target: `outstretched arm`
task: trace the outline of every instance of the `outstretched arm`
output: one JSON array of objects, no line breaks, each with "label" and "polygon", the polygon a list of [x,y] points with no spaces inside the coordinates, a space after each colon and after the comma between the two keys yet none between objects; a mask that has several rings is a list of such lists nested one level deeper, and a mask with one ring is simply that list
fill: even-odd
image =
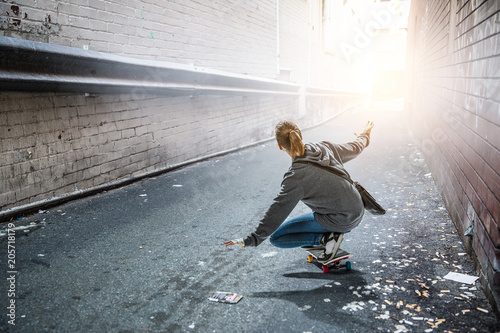
[{"label": "outstretched arm", "polygon": [[251,246],[255,247],[270,236],[280,226],[297,204],[303,198],[303,188],[295,179],[295,173],[289,170],[285,175],[281,185],[281,189],[279,194],[275,198],[257,227],[251,234],[244,239],[239,239],[228,241],[224,243],[226,247],[236,245],[238,245],[242,248]]},{"label": "outstretched arm", "polygon": [[370,135],[371,131],[374,126],[374,122],[368,121],[364,126],[360,133],[353,133],[358,137],[354,140],[343,144],[339,144],[333,143],[327,141],[323,141],[323,143],[328,145],[332,149],[337,159],[343,163],[345,163],[353,159],[359,155],[370,143]]}]

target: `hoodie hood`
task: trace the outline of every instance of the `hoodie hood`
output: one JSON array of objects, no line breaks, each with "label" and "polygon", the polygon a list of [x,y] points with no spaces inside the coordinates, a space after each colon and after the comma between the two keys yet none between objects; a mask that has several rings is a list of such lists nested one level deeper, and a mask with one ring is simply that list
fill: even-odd
[{"label": "hoodie hood", "polygon": [[343,167],[340,156],[334,156],[336,155],[334,150],[331,149],[334,148],[330,146],[325,142],[321,142],[317,143],[309,143],[305,144],[305,152],[303,156],[295,158],[294,161],[307,162],[311,162],[319,164],[324,166]]},{"label": "hoodie hood", "polygon": [[324,142],[313,143],[309,143],[305,144],[305,152],[303,156],[294,158],[292,162],[300,162],[298,163],[310,162],[334,169],[350,178],[350,174],[346,171],[342,162],[342,158],[339,153],[338,149],[336,149],[336,145],[328,142],[322,141]]},{"label": "hoodie hood", "polygon": [[306,162],[312,162],[320,164],[325,166],[329,166],[334,160],[336,162],[332,151],[326,145],[318,143],[306,143],[305,146],[305,152],[304,156],[295,159]]}]

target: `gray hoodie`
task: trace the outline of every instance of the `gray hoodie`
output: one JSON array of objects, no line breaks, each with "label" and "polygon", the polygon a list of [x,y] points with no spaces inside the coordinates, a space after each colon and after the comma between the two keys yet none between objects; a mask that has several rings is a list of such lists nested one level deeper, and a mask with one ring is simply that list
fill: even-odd
[{"label": "gray hoodie", "polygon": [[316,219],[320,225],[329,230],[337,232],[348,232],[360,223],[364,214],[364,207],[359,193],[348,181],[332,173],[312,165],[300,162],[314,162],[337,170],[350,177],[343,164],[359,155],[369,144],[369,135],[361,135],[354,141],[344,144],[336,144],[325,141],[305,144],[305,155],[292,159],[292,164],[284,176],[279,193],[261,220],[255,231],[244,240],[246,246],[257,246],[274,232],[285,220],[300,200],[312,210]]}]

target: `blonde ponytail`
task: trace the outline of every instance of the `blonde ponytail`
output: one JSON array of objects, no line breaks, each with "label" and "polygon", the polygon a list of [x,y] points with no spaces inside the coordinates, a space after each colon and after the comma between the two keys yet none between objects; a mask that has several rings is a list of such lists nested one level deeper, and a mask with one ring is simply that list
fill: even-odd
[{"label": "blonde ponytail", "polygon": [[303,156],[305,150],[304,145],[302,141],[302,136],[300,130],[297,125],[290,121],[282,121],[276,125],[275,134],[278,143],[288,151],[289,151],[293,158]]},{"label": "blonde ponytail", "polygon": [[295,130],[291,130],[289,134],[290,142],[290,151],[293,157],[293,158],[298,157],[304,155],[304,150],[305,150],[301,135]]}]

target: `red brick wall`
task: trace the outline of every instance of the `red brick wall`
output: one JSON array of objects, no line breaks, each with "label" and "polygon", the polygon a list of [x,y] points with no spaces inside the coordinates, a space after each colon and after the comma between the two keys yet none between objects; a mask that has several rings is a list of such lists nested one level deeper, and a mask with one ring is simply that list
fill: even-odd
[{"label": "red brick wall", "polygon": [[[411,126],[432,171],[433,176],[440,189],[451,216],[469,252],[476,261],[478,270],[490,290],[500,286],[500,177],[500,26],[500,1],[429,0],[425,1],[413,1],[409,19],[408,52],[409,83],[407,98],[407,109],[410,116]],[[464,233],[472,225],[474,229],[473,237],[466,237]]]}]

